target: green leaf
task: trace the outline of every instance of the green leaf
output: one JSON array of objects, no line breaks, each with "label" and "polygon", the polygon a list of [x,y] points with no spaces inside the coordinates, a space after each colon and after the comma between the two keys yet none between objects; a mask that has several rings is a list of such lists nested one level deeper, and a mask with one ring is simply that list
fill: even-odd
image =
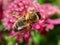
[{"label": "green leaf", "polygon": [[48,45],[58,45],[58,39],[60,35],[60,25],[55,25],[55,28],[54,29],[49,31],[48,33],[47,31],[48,40],[47,38],[48,41],[48,43],[47,41]]},{"label": "green leaf", "polygon": [[37,31],[31,31],[31,38],[34,44],[35,45],[41,45],[39,44],[43,45],[44,44],[45,45],[46,39],[43,37],[45,36],[43,36]]},{"label": "green leaf", "polygon": [[60,39],[58,42],[58,45],[60,45]]},{"label": "green leaf", "polygon": [[39,5],[40,4],[43,4],[43,0],[38,0]]},{"label": "green leaf", "polygon": [[53,5],[56,5],[60,7],[60,0],[39,0],[37,1],[41,4],[49,3]]},{"label": "green leaf", "polygon": [[24,45],[23,39],[19,39],[21,40],[18,42],[18,45]]},{"label": "green leaf", "polygon": [[52,16],[51,19],[55,19],[60,18],[60,15],[56,14]]},{"label": "green leaf", "polygon": [[0,24],[0,30],[1,32],[4,28],[3,24],[1,22]]},{"label": "green leaf", "polygon": [[15,45],[16,41],[15,43],[15,37],[10,37],[12,38],[8,38],[7,41],[7,45]]},{"label": "green leaf", "polygon": [[31,38],[30,37],[28,44],[26,45],[32,45],[32,41],[33,42]]},{"label": "green leaf", "polygon": [[[3,39],[5,39],[3,40],[5,42],[6,41],[6,43],[7,45],[15,45],[15,37],[8,37],[9,31],[5,31],[3,35]],[[5,40],[5,41],[4,40]]]},{"label": "green leaf", "polygon": [[56,0],[51,4],[59,6],[60,8],[60,0]]}]

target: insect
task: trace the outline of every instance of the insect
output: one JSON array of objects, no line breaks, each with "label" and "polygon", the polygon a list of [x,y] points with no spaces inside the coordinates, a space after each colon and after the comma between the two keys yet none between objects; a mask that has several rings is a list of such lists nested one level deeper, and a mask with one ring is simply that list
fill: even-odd
[{"label": "insect", "polygon": [[30,10],[29,12],[22,16],[18,18],[16,22],[14,23],[13,28],[15,31],[21,31],[27,28],[30,28],[28,27],[35,23],[40,19],[40,17],[39,13],[34,11],[35,10]]}]

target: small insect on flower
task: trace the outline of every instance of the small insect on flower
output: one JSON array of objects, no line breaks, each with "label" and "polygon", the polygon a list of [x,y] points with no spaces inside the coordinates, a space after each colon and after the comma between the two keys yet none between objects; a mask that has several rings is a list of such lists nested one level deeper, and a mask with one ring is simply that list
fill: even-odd
[{"label": "small insect on flower", "polygon": [[37,11],[36,13],[34,10],[30,10],[30,11],[26,13],[26,14],[21,17],[19,17],[15,23],[14,22],[13,29],[16,31],[22,31],[28,28],[29,28],[29,25],[31,28],[31,24],[33,24],[37,22],[40,18],[40,16]]}]

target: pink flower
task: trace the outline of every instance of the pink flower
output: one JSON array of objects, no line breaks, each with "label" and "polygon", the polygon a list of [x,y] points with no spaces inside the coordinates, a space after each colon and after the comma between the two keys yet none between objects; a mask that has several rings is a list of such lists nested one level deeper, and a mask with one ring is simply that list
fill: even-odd
[{"label": "pink flower", "polygon": [[[8,6],[6,10],[4,10],[4,16],[3,23],[5,27],[5,29],[9,29],[8,30],[12,29],[12,27],[14,24],[16,20],[17,19],[13,16],[23,16],[26,12],[27,14],[27,12],[30,7],[34,9],[35,11],[40,13],[41,17],[41,19],[34,24],[32,25],[32,29],[35,30],[37,30],[43,32],[48,31],[50,28],[52,30],[53,29],[55,24],[60,24],[60,19],[56,20],[58,19],[54,20],[50,19],[50,17],[57,13],[60,14],[60,9],[56,7],[49,4],[40,5],[37,3],[33,2],[30,0],[26,1],[28,0],[15,0],[9,5]],[[18,42],[23,36],[26,40],[27,39],[29,38],[29,31],[27,29],[26,31],[22,31],[25,33],[21,33],[19,32],[21,31],[17,32],[12,31],[10,35],[13,36],[15,33],[16,37],[16,41]],[[56,21],[57,21],[57,22],[56,23]],[[27,33],[26,34],[26,32],[27,32]]]},{"label": "pink flower", "polygon": [[4,0],[3,3],[3,9],[6,10],[8,5],[14,0]]},{"label": "pink flower", "polygon": [[58,19],[52,19],[46,18],[48,19],[40,19],[37,23],[32,25],[32,29],[35,30],[40,30],[40,31],[44,30],[48,31],[49,29],[52,30],[54,29],[54,25],[55,25],[59,24],[60,26],[60,18]]},{"label": "pink flower", "polygon": [[24,36],[23,38],[26,44],[28,42],[31,35],[30,35],[28,31]]},{"label": "pink flower", "polygon": [[35,30],[36,30],[40,29],[40,25],[38,24],[34,24],[33,26],[32,24],[32,29]]},{"label": "pink flower", "polygon": [[14,36],[12,35],[16,34],[16,32],[12,30],[9,35],[10,36]]},{"label": "pink flower", "polygon": [[[31,7],[34,8],[34,6],[33,5],[34,3],[31,0],[28,0],[28,1],[27,0],[15,0],[11,2],[11,3],[4,6],[5,8],[3,13],[4,13],[4,19],[3,19],[3,24],[6,30],[7,29],[8,31],[11,31],[9,34],[9,37],[14,36],[15,35],[16,36],[16,41],[19,41],[23,36],[25,38],[29,37],[29,35],[26,36],[25,34],[26,34],[26,32],[28,32],[28,31],[25,31],[24,33],[16,32],[15,31],[11,31],[11,30],[15,22],[16,22],[16,18],[14,16],[21,16],[24,15],[28,10]],[[5,7],[5,6],[7,6]],[[6,8],[6,7],[8,7]],[[27,34],[28,34],[28,33]],[[27,40],[28,40],[28,39]]]},{"label": "pink flower", "polygon": [[2,5],[0,5],[0,22],[2,20],[3,16]]},{"label": "pink flower", "polygon": [[[6,7],[8,7],[7,10],[4,11],[4,22],[3,20],[5,28],[7,29],[11,29],[13,25],[16,20],[17,19],[13,16],[15,15],[16,16],[20,16],[24,15],[27,11],[30,6],[31,8],[31,3],[33,3],[29,0],[28,1],[26,0],[17,0],[13,1],[9,6]],[[9,27],[8,25],[9,23]]]},{"label": "pink flower", "polygon": [[54,25],[52,24],[48,24],[46,27],[46,31],[50,30],[49,29],[53,30],[54,29]]},{"label": "pink flower", "polygon": [[60,24],[60,18],[56,19],[53,20],[51,19],[47,20],[49,21],[49,23],[53,24],[57,25],[55,24]]}]

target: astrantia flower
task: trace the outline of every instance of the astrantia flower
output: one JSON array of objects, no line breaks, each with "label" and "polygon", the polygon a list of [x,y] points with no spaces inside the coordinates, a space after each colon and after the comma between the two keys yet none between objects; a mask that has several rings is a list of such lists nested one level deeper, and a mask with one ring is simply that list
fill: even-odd
[{"label": "astrantia flower", "polygon": [[[20,16],[24,15],[27,11],[28,8],[31,7],[30,1],[28,0],[29,1],[25,0],[16,0],[12,2],[4,12],[4,16],[5,16],[4,20],[4,24],[6,29],[11,29],[13,25],[16,20],[14,17],[14,14],[16,16]],[[8,24],[9,24],[9,25],[8,26]]]},{"label": "astrantia flower", "polygon": [[[16,21],[16,18],[14,16],[17,16],[17,17],[25,15],[25,13],[27,13],[28,10],[30,7],[34,8],[34,5],[36,5],[30,0],[27,1],[27,0],[15,0],[8,5],[7,8],[4,10],[4,19],[3,19],[3,22],[5,29],[7,29],[8,31],[11,31],[10,33],[9,36],[14,36],[14,35],[17,35],[17,37],[16,37],[16,41],[19,41],[19,40],[22,37],[25,36],[24,38],[29,37],[30,37],[25,35],[26,33],[27,32],[28,35],[29,31],[26,31],[24,33],[16,32],[13,30],[13,31],[10,30],[13,28],[13,26]],[[33,4],[34,4],[34,5]]]},{"label": "astrantia flower", "polygon": [[[34,8],[35,11],[40,13],[41,16],[41,19],[39,21],[32,25],[32,28],[33,30],[38,30],[38,31],[45,31],[45,30],[48,31],[50,29],[52,30],[54,28],[54,24],[60,24],[60,19],[58,20],[59,21],[59,23],[56,22],[56,23],[54,23],[55,22],[55,20],[50,19],[51,16],[53,16],[54,14],[56,14],[56,13],[60,13],[60,11],[59,8],[56,7],[49,4],[45,4],[45,5],[40,5],[38,3],[33,2],[30,0],[27,1],[27,0],[14,0],[11,4],[9,4],[8,8],[4,11],[4,19],[3,19],[3,23],[4,23],[5,29],[11,30],[13,28],[13,26],[16,21],[16,18],[14,16],[16,16],[17,17],[18,16],[19,17],[19,16],[23,16],[24,14],[27,13],[27,12],[30,7]],[[24,31],[24,33],[20,33],[20,32],[14,32],[13,30],[10,34],[10,36],[14,36],[14,35],[18,37],[16,37],[16,40],[18,43],[19,39],[24,36],[24,38],[26,39],[26,37],[29,37],[29,35],[26,35],[26,34],[29,34],[29,31],[26,30],[26,31]],[[26,33],[26,32],[28,32]],[[56,20],[57,21],[57,20]],[[13,33],[12,33],[13,32]],[[28,39],[28,38],[27,39]]]}]

